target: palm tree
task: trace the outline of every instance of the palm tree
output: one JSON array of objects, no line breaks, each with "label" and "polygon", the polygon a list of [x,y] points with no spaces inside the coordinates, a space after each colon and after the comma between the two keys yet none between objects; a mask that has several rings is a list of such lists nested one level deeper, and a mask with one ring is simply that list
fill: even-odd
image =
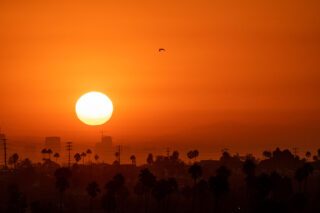
[{"label": "palm tree", "polygon": [[145,212],[147,213],[148,211],[149,203],[149,199],[151,190],[154,186],[156,182],[156,178],[147,168],[142,170],[141,171],[139,175],[139,182],[141,182],[145,196]]},{"label": "palm tree", "polygon": [[47,151],[48,157],[49,155],[49,160],[51,160],[51,154],[54,152],[49,148]]},{"label": "palm tree", "polygon": [[90,197],[90,212],[92,212],[93,206],[93,201],[94,199],[101,191],[98,184],[94,181],[90,183],[89,183],[86,189],[88,194]]},{"label": "palm tree", "polygon": [[195,210],[196,191],[197,180],[202,174],[202,170],[201,166],[196,163],[194,163],[189,169],[188,171],[191,175],[194,181],[193,193],[192,200],[192,212],[196,211]]},{"label": "palm tree", "polygon": [[60,154],[59,153],[55,153],[54,156],[55,160],[56,158],[56,163],[57,161],[60,156]]},{"label": "palm tree", "polygon": [[97,155],[96,153],[94,157],[96,162],[98,162],[99,157],[98,153]]},{"label": "palm tree", "polygon": [[84,162],[86,155],[86,153],[84,152],[82,152],[81,155],[83,161],[83,165],[85,164],[85,160]]},{"label": "palm tree", "polygon": [[9,162],[8,162],[11,166],[13,163],[15,169],[16,167],[16,165],[18,161],[19,157],[17,153],[15,153],[9,158]]},{"label": "palm tree", "polygon": [[314,161],[318,161],[318,157],[315,155],[314,154],[313,159]]},{"label": "palm tree", "polygon": [[197,179],[202,175],[202,170],[201,166],[196,163],[194,163],[189,169],[188,171],[191,175],[194,181],[194,186],[196,186]]},{"label": "palm tree", "polygon": [[187,156],[190,160],[191,161],[194,157],[194,152],[193,151],[189,151],[187,154]]},{"label": "palm tree", "polygon": [[74,156],[74,158],[76,161],[77,164],[81,159],[81,155],[78,153],[77,152]]},{"label": "palm tree", "polygon": [[136,159],[135,155],[131,155],[130,158],[131,162],[132,160],[132,165],[135,166],[136,164]]},{"label": "palm tree", "polygon": [[307,151],[305,155],[308,160],[311,156],[311,152]]},{"label": "palm tree", "polygon": [[308,177],[312,174],[314,169],[310,163],[306,163],[305,165],[301,167],[296,170],[294,178],[298,181],[299,185],[299,192],[301,193],[302,186],[302,182],[304,182],[304,190],[306,193],[307,187],[307,183]]},{"label": "palm tree", "polygon": [[272,153],[269,151],[263,151],[263,155],[266,159],[270,159],[272,157]]},{"label": "palm tree", "polygon": [[48,150],[44,148],[44,150],[43,148],[41,152],[43,155],[43,159],[45,159],[45,155],[48,153]]},{"label": "palm tree", "polygon": [[169,184],[167,180],[161,179],[159,182],[158,180],[152,190],[152,194],[156,200],[157,200],[159,204],[159,208],[163,208],[163,212],[167,212],[165,210],[165,199],[167,196],[169,192]]},{"label": "palm tree", "polygon": [[179,152],[175,150],[175,152],[174,150],[170,158],[171,160],[175,161],[179,160]]},{"label": "palm tree", "polygon": [[230,175],[230,172],[226,167],[222,166],[216,170],[216,176],[214,176],[210,177],[209,182],[209,188],[215,199],[215,202],[212,202],[215,204],[213,210],[214,208],[214,213],[216,213],[218,210],[218,206],[219,200],[220,200],[222,195],[226,193],[229,189],[229,184],[228,179]]},{"label": "palm tree", "polygon": [[91,162],[91,156],[92,152],[91,149],[88,149],[86,152],[89,158],[89,162]]},{"label": "palm tree", "polygon": [[198,150],[194,150],[193,153],[193,155],[195,160],[196,162],[196,160],[199,155],[199,151]]},{"label": "palm tree", "polygon": [[298,181],[299,187],[299,193],[301,193],[302,186],[302,182],[303,182],[305,178],[305,174],[302,168],[298,168],[295,173],[295,174],[294,178]]},{"label": "palm tree", "polygon": [[242,170],[247,176],[248,177],[253,177],[255,174],[255,170],[256,166],[253,160],[249,159],[247,159],[244,163],[242,169]]},{"label": "palm tree", "polygon": [[62,213],[63,201],[63,194],[66,189],[69,188],[69,184],[68,180],[71,176],[72,175],[70,169],[68,168],[63,167],[56,170],[54,176],[55,174],[56,180],[56,187],[59,191],[60,197],[60,203],[59,205]]}]

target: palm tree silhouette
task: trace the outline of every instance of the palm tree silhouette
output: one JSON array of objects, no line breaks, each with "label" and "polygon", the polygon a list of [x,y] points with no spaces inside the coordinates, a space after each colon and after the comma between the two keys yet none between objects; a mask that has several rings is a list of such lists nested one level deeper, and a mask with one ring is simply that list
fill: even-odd
[{"label": "palm tree silhouette", "polygon": [[196,186],[197,180],[202,174],[202,170],[201,166],[196,163],[194,163],[189,169],[188,171],[191,175],[194,181],[194,187]]},{"label": "palm tree silhouette", "polygon": [[214,176],[210,177],[209,182],[209,188],[215,199],[213,210],[214,213],[218,212],[218,205],[222,195],[223,195],[229,190],[229,186],[228,179],[230,175],[230,172],[226,167],[222,166],[216,170],[216,176]]},{"label": "palm tree silhouette", "polygon": [[86,154],[87,154],[89,158],[89,162],[91,162],[91,156],[92,152],[91,149],[87,149]]},{"label": "palm tree silhouette", "polygon": [[132,165],[135,166],[136,164],[136,159],[135,155],[131,155],[130,158],[131,162],[132,160]]},{"label": "palm tree silhouette", "polygon": [[68,168],[63,167],[56,170],[54,174],[56,178],[56,187],[59,191],[60,196],[60,200],[59,205],[62,213],[63,205],[63,194],[68,187],[69,189],[69,184],[68,180],[71,176],[72,175],[70,169]]},{"label": "palm tree silhouette", "polygon": [[145,211],[146,213],[148,212],[149,204],[149,199],[151,191],[151,190],[154,186],[156,182],[156,178],[147,168],[142,170],[141,169],[139,176],[139,182],[141,182],[143,186],[143,189],[145,197]]},{"label": "palm tree silhouette", "polygon": [[85,160],[84,162],[86,155],[85,151],[84,153],[83,151],[80,156],[81,156],[83,161],[83,166],[85,164]]},{"label": "palm tree silhouette", "polygon": [[305,154],[305,155],[308,160],[311,156],[311,152],[307,151]]},{"label": "palm tree silhouette", "polygon": [[272,153],[269,151],[263,151],[263,155],[266,159],[270,159],[272,157]]},{"label": "palm tree silhouette", "polygon": [[55,160],[56,158],[56,163],[57,161],[60,156],[60,154],[59,153],[55,153],[54,156]]},{"label": "palm tree silhouette", "polygon": [[88,194],[90,197],[90,212],[92,212],[93,206],[93,201],[94,199],[101,191],[98,184],[94,181],[90,183],[89,183],[86,189]]},{"label": "palm tree silhouette", "polygon": [[41,152],[43,155],[43,159],[45,159],[45,155],[48,153],[48,150],[44,148],[44,150],[43,148]]},{"label": "palm tree silhouette", "polygon": [[74,156],[74,158],[76,161],[77,164],[81,159],[81,155],[78,153],[77,152]]},{"label": "palm tree silhouette", "polygon": [[198,150],[194,150],[193,153],[193,155],[195,160],[196,162],[196,160],[199,155],[199,151]]},{"label": "palm tree silhouette", "polygon": [[54,152],[49,148],[47,151],[47,152],[49,159],[50,161],[51,159],[51,154]]},{"label": "palm tree silhouette", "polygon": [[8,162],[11,166],[13,164],[15,169],[16,169],[17,161],[18,163],[19,155],[16,153],[15,153],[9,158],[9,162]]},{"label": "palm tree silhouette", "polygon": [[202,170],[201,166],[196,163],[195,163],[189,168],[188,172],[192,175],[191,176],[194,181],[193,193],[192,200],[192,212],[196,211],[195,210],[196,191],[197,180],[202,174]]},{"label": "palm tree silhouette", "polygon": [[99,157],[98,153],[97,155],[96,153],[94,157],[96,162],[98,162]]},{"label": "palm tree silhouette", "polygon": [[149,153],[147,159],[147,164],[151,165],[152,164],[154,163],[153,157],[152,153]]},{"label": "palm tree silhouette", "polygon": [[190,160],[191,161],[194,157],[194,152],[193,151],[189,151],[187,154],[187,156]]}]

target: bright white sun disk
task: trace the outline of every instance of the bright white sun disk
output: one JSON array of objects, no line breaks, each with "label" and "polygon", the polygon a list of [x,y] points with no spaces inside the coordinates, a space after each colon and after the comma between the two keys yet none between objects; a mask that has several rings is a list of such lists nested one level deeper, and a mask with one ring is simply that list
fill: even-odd
[{"label": "bright white sun disk", "polygon": [[102,93],[98,92],[89,92],[80,97],[76,104],[76,112],[79,119],[84,123],[88,125],[99,125],[103,124],[108,121],[111,117],[113,110],[113,105],[111,101],[107,96]]}]

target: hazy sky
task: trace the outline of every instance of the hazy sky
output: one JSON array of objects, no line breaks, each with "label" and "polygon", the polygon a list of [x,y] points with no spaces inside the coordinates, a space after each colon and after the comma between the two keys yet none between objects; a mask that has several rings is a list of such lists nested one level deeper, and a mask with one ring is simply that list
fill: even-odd
[{"label": "hazy sky", "polygon": [[[320,135],[320,0],[287,1],[275,0],[251,1],[225,0],[193,0],[99,1],[95,0],[59,1],[25,1],[9,0],[0,2],[0,123],[2,130],[13,140],[29,137],[43,138],[48,135],[60,135],[63,140],[84,141],[99,141],[99,131],[104,130],[120,143],[157,145],[161,144],[216,147],[228,147],[237,149],[274,147],[276,146],[314,148],[319,145]],[[114,114],[109,123],[99,127],[86,126],[77,119],[75,112],[75,104],[80,95],[90,91],[100,91],[109,96],[114,105]],[[168,51],[158,53],[160,46]]]}]

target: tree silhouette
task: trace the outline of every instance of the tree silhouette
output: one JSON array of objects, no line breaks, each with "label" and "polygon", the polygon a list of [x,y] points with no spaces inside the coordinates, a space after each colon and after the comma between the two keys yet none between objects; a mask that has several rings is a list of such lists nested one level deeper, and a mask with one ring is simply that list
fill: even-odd
[{"label": "tree silhouette", "polygon": [[146,161],[148,162],[146,163],[150,165],[154,163],[153,156],[151,153],[149,153]]},{"label": "tree silhouette", "polygon": [[196,160],[199,155],[199,151],[198,150],[194,150],[193,152],[193,156],[195,160],[196,162]]},{"label": "tree silhouette", "polygon": [[60,154],[59,153],[55,153],[54,156],[55,160],[56,158],[56,163],[57,161],[60,156]]},{"label": "tree silhouette", "polygon": [[86,154],[85,152],[82,152],[81,155],[80,155],[83,161],[83,166],[85,164],[85,160]]},{"label": "tree silhouette", "polygon": [[51,154],[54,152],[49,148],[47,151],[48,157],[50,161],[51,159]]},{"label": "tree silhouette", "polygon": [[307,151],[305,155],[308,160],[311,156],[311,152]]},{"label": "tree silhouette", "polygon": [[18,185],[14,184],[10,184],[8,187],[8,208],[6,212],[13,213],[24,213],[27,207],[26,196],[20,192]]},{"label": "tree silhouette", "polygon": [[187,154],[187,156],[190,160],[191,161],[194,157],[194,152],[193,151],[189,151]]},{"label": "tree silhouette", "polygon": [[96,162],[98,162],[99,158],[99,155],[97,154],[96,153],[94,157]]},{"label": "tree silhouette", "polygon": [[149,199],[151,191],[151,190],[154,186],[156,183],[156,178],[147,168],[142,170],[141,169],[139,176],[139,182],[141,182],[143,186],[143,189],[145,197],[145,211],[146,213],[148,212],[149,204]]},{"label": "tree silhouette", "polygon": [[43,159],[45,159],[45,156],[48,152],[48,150],[44,148],[44,149],[41,150],[41,152],[43,155]]},{"label": "tree silhouette", "polygon": [[58,169],[57,169],[54,174],[56,178],[56,187],[59,191],[60,197],[60,201],[59,205],[62,212],[63,206],[63,194],[68,187],[69,189],[69,184],[68,180],[71,176],[72,175],[70,169],[68,168],[63,167]]},{"label": "tree silhouette", "polygon": [[91,156],[92,152],[91,149],[87,149],[86,154],[87,154],[89,158],[89,162],[91,162]]},{"label": "tree silhouette", "polygon": [[179,159],[179,152],[175,150],[174,152],[173,150],[172,156],[171,154],[170,159],[174,161],[178,161]]},{"label": "tree silhouette", "polygon": [[201,166],[196,163],[194,163],[189,169],[188,171],[191,175],[194,181],[194,187],[196,184],[197,180],[202,174],[202,170]]},{"label": "tree silhouette", "polygon": [[74,158],[76,161],[77,164],[81,159],[81,155],[78,153],[77,152],[74,156]]},{"label": "tree silhouette", "polygon": [[263,151],[263,155],[266,159],[270,159],[272,157],[272,153],[269,151]]},{"label": "tree silhouette", "polygon": [[191,176],[194,181],[193,193],[192,200],[192,212],[196,211],[195,210],[196,191],[197,180],[202,174],[202,170],[201,166],[196,163],[195,163],[189,168],[188,172],[192,175]]},{"label": "tree silhouette", "polygon": [[90,183],[89,183],[86,189],[88,194],[90,197],[90,212],[92,212],[93,206],[93,202],[94,198],[96,198],[99,192],[100,193],[101,191],[98,184],[94,181]]},{"label": "tree silhouette", "polygon": [[131,162],[132,160],[132,165],[135,166],[136,164],[136,159],[135,155],[131,155],[130,158]]},{"label": "tree silhouette", "polygon": [[[129,194],[129,193],[128,189],[124,186],[125,182],[125,178],[122,174],[118,174],[114,176],[112,180],[108,182],[105,186],[106,192],[103,197],[102,202],[103,207],[105,210],[110,212],[116,210],[117,206],[121,207],[123,203],[127,198]],[[117,203],[121,203],[118,206]]]},{"label": "tree silhouette", "polygon": [[18,163],[19,155],[16,153],[15,153],[9,158],[9,162],[8,162],[11,166],[13,164],[15,169],[16,169],[17,161]]},{"label": "tree silhouette", "polygon": [[228,179],[230,175],[230,172],[226,167],[222,166],[216,170],[216,176],[211,176],[209,180],[209,188],[215,199],[215,202],[212,202],[215,204],[213,209],[215,213],[218,212],[218,207],[219,201],[224,194],[229,190],[229,184]]}]

